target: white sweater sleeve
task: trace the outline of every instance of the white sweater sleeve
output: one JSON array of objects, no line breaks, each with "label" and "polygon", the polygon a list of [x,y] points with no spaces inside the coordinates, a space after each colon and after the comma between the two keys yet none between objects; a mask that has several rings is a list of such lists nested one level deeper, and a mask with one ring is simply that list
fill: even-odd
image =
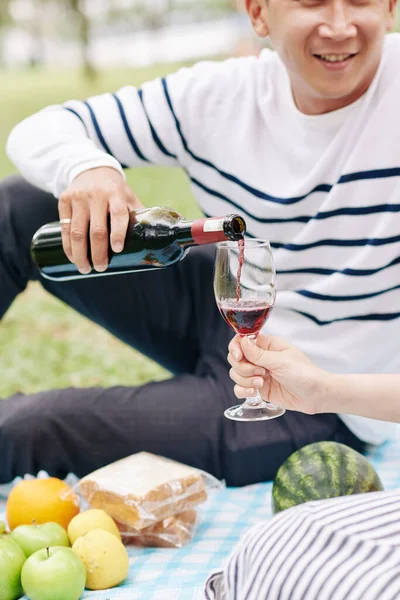
[{"label": "white sweater sleeve", "polygon": [[[164,80],[159,79],[143,85],[141,89],[130,86],[123,88],[114,94],[109,93],[89,98],[85,101],[72,100],[62,105],[50,106],[24,120],[13,129],[7,142],[7,154],[24,177],[33,184],[58,196],[66,189],[77,175],[89,169],[102,166],[113,167],[123,172],[123,168],[148,165],[178,166],[182,142],[176,124]],[[185,79],[189,76],[182,73],[178,77]]]},{"label": "white sweater sleeve", "polygon": [[25,178],[34,185],[52,193],[58,198],[77,175],[86,170],[102,166],[109,166],[122,171],[120,164],[116,159],[98,149],[93,141],[88,137],[83,124],[76,116],[59,106],[52,106],[24,120],[13,129],[7,141],[7,154]]},{"label": "white sweater sleeve", "polygon": [[[206,142],[206,131],[223,117],[224,105],[227,97],[235,96],[238,78],[238,67],[242,75],[248,72],[250,62],[236,59],[219,63],[202,62],[191,68],[183,68],[175,73],[144,84],[140,89],[130,86],[125,87],[114,93],[108,93],[89,98],[85,101],[72,100],[62,105],[49,107],[30,117],[15,127],[9,138],[7,148],[8,155],[26,179],[35,185],[53,193],[57,197],[66,189],[77,175],[88,169],[101,166],[109,166],[121,170],[130,167],[153,165],[188,167],[200,139],[203,146]],[[234,87],[230,92],[229,85]]]}]

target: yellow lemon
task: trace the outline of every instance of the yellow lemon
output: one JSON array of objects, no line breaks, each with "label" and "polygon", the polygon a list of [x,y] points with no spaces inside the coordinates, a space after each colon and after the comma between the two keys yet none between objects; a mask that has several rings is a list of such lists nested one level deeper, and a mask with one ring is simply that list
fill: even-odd
[{"label": "yellow lemon", "polygon": [[73,545],[72,548],[85,564],[87,576],[86,584],[86,588],[92,590],[101,590],[111,588],[117,586],[124,581],[128,574],[129,570],[129,558],[126,550],[123,544],[112,534],[101,529],[95,529],[77,539]]},{"label": "yellow lemon", "polygon": [[78,538],[95,529],[101,529],[107,531],[112,534],[121,541],[121,535],[115,522],[103,509],[89,509],[75,516],[68,525],[68,534],[71,545],[73,545]]}]

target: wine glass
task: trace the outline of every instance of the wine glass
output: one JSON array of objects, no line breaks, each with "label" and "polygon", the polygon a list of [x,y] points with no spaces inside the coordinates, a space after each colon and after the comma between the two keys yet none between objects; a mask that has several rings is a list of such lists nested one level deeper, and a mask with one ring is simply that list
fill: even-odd
[{"label": "wine glass", "polygon": [[[216,256],[214,272],[214,291],[217,305],[222,316],[228,325],[240,336],[246,336],[255,341],[260,331],[267,320],[274,305],[276,294],[276,273],[270,245],[268,241],[260,239],[243,239],[238,242],[228,241],[217,244]],[[257,389],[257,395],[246,399],[243,404],[227,409],[224,414],[227,418],[238,421],[255,421],[266,420],[278,417],[284,414],[285,410],[263,400]]]}]

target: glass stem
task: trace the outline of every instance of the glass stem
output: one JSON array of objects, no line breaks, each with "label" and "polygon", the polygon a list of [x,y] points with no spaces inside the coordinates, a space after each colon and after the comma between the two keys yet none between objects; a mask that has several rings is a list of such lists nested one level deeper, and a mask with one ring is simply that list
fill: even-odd
[{"label": "glass stem", "polygon": [[[244,406],[248,408],[260,408],[263,404],[264,406],[265,402],[262,398],[258,389],[256,389],[256,395],[252,397],[246,398],[245,403],[244,401]],[[253,334],[245,336],[255,344],[256,343],[257,335],[259,334]]]},{"label": "glass stem", "polygon": [[[273,408],[278,408],[268,401],[263,399],[260,394],[259,389],[256,389],[256,395],[252,397],[246,398],[243,406],[247,408],[259,408],[263,406],[267,405]],[[252,335],[245,336],[252,341],[255,345],[258,334],[252,334]]]},{"label": "glass stem", "polygon": [[265,404],[267,403],[262,399],[260,395],[259,390],[256,390],[256,395],[252,397],[246,398],[246,399],[243,405],[244,406],[248,408],[259,408]]}]

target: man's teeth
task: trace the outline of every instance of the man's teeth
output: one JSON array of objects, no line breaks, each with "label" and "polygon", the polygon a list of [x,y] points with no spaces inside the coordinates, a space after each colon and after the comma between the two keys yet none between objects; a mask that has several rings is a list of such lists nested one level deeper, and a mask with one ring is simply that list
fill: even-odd
[{"label": "man's teeth", "polygon": [[340,62],[345,60],[351,57],[353,55],[351,54],[342,54],[338,55],[332,54],[328,54],[324,55],[316,55],[323,60],[330,62]]}]

